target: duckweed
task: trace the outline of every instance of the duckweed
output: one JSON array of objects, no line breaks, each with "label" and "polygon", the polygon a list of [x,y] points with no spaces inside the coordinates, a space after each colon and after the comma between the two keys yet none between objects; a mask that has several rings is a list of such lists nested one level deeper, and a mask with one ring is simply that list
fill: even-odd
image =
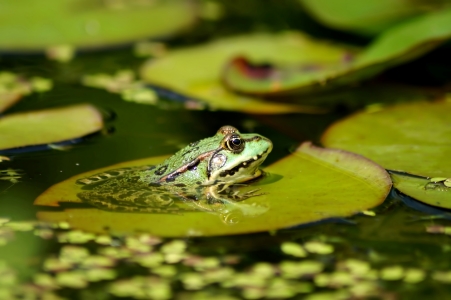
[{"label": "duckweed", "polygon": [[281,250],[286,254],[291,255],[297,257],[306,257],[307,255],[307,253],[301,245],[291,242],[284,242],[281,246]]}]

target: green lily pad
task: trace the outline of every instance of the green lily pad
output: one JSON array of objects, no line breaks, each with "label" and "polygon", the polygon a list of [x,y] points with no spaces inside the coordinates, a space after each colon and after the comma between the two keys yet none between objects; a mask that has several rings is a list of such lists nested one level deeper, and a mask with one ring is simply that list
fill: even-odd
[{"label": "green lily pad", "polygon": [[0,93],[0,113],[4,111],[15,104],[21,99],[21,95],[16,93]]},{"label": "green lily pad", "polygon": [[103,128],[103,119],[101,114],[94,106],[87,104],[82,104],[73,106],[11,114],[0,118],[0,150],[29,146],[53,143],[64,141],[84,136],[98,131]]},{"label": "green lily pad", "polygon": [[434,9],[440,9],[444,5],[443,1],[429,1],[427,4],[412,0],[395,1],[391,0],[365,1],[351,0],[299,0],[302,4],[313,17],[325,25],[338,29],[357,33],[365,35],[375,35],[406,19],[420,14],[429,12]]},{"label": "green lily pad", "polygon": [[441,11],[414,18],[409,21],[391,28],[380,35],[363,51],[359,54],[342,61],[333,61],[329,64],[325,64],[318,60],[312,59],[302,64],[287,64],[281,61],[283,55],[267,61],[272,65],[258,66],[261,62],[249,57],[232,59],[224,70],[223,77],[225,84],[235,91],[246,94],[265,95],[276,95],[294,93],[304,93],[315,92],[367,79],[393,66],[401,64],[418,57],[436,47],[451,37],[451,9],[447,8]]},{"label": "green lily pad", "polygon": [[305,142],[293,154],[277,162],[265,170],[270,173],[262,180],[244,188],[243,192],[259,188],[262,195],[249,198],[233,205],[235,215],[227,217],[235,218],[233,223],[224,222],[224,217],[211,212],[199,211],[186,211],[179,214],[157,213],[128,213],[121,211],[117,212],[101,210],[88,206],[84,208],[71,205],[65,208],[64,203],[71,202],[80,203],[77,193],[81,191],[81,187],[74,184],[77,180],[103,171],[133,166],[155,164],[162,161],[165,157],[156,157],[123,163],[75,176],[51,187],[35,200],[35,205],[46,206],[59,206],[62,211],[38,211],[38,219],[53,222],[68,221],[73,228],[100,233],[104,233],[106,229],[111,233],[147,232],[159,236],[205,236],[235,234],[273,230],[321,220],[333,217],[342,217],[351,215],[378,205],[385,199],[391,187],[391,180],[384,169],[370,161],[358,155],[339,150],[323,149]]},{"label": "green lily pad", "polygon": [[[443,101],[434,103],[422,102],[392,106],[373,113],[361,112],[334,124],[322,135],[322,143],[329,147],[344,149],[366,156],[386,168],[426,177],[441,177],[446,178],[451,177],[451,164],[447,163],[449,159],[447,154],[451,152],[449,140],[451,133],[451,121],[449,117],[451,110],[451,103]],[[424,178],[416,178],[409,176],[392,175],[395,188],[417,200],[433,205],[448,208],[449,204],[443,203],[451,203],[451,190],[442,183],[434,185]]]},{"label": "green lily pad", "polygon": [[[315,42],[300,33],[292,32],[285,32],[278,34],[254,34],[225,38],[198,46],[190,47],[169,51],[164,57],[150,60],[144,65],[141,71],[141,77],[146,81],[154,85],[165,88],[180,94],[207,102],[212,109],[233,110],[255,113],[278,113],[301,112],[313,113],[321,110],[313,107],[264,101],[258,98],[234,94],[222,85],[220,78],[225,63],[233,57],[244,55],[258,61],[269,61],[279,58],[281,62],[289,64],[298,64],[314,60],[328,63],[340,61],[350,52],[346,49],[326,43]],[[279,53],[283,53],[282,58]]]},{"label": "green lily pad", "polygon": [[451,145],[448,140],[451,135],[451,121],[449,117],[451,110],[451,102],[420,102],[408,104],[402,104],[390,107],[374,112],[363,112],[357,113],[346,119],[337,122],[327,129],[321,139],[324,146],[342,149],[360,154],[378,163],[387,169],[396,170],[427,177],[450,177],[451,171],[451,164],[445,162],[449,160],[448,155],[451,151]]},{"label": "green lily pad", "polygon": [[69,45],[82,48],[102,47],[126,43],[145,38],[165,36],[184,29],[195,21],[196,16],[196,6],[189,1],[168,0],[164,1],[94,1],[68,0],[64,1],[54,0],[49,0],[44,4],[30,0],[23,1],[7,1],[2,3],[0,11],[0,49],[4,51],[39,51],[51,46],[62,45]]},{"label": "green lily pad", "polygon": [[52,89],[53,83],[48,79],[40,77],[34,77],[30,79],[25,78],[22,76],[9,72],[0,71],[0,113],[1,113],[18,102],[24,96],[32,93],[33,92],[44,92]]},{"label": "green lily pad", "polygon": [[451,188],[447,187],[441,183],[432,183],[429,179],[425,178],[408,176],[404,176],[399,174],[391,174],[393,182],[395,188],[399,190],[403,193],[415,199],[427,204],[447,209],[451,209]]}]

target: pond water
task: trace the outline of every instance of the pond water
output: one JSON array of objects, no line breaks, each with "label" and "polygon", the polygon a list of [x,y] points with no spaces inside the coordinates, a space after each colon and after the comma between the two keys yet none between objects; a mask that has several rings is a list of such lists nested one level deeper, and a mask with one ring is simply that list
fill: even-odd
[{"label": "pond water", "polygon": [[[110,237],[107,229],[103,240],[98,237],[68,229],[64,223],[57,226],[35,225],[38,229],[3,226],[0,236],[5,245],[0,246],[0,295],[11,296],[40,295],[45,299],[60,297],[87,299],[106,299],[120,296],[157,299],[209,299],[213,297],[221,299],[288,298],[306,296],[317,299],[373,297],[388,298],[421,298],[433,292],[436,298],[445,298],[451,290],[447,284],[451,281],[449,253],[451,244],[447,235],[426,233],[426,226],[446,224],[444,219],[436,219],[409,206],[405,196],[392,192],[383,204],[374,209],[375,215],[359,215],[347,218],[336,218],[312,224],[260,233],[206,238],[198,237],[175,239],[152,240],[141,231]],[[13,58],[5,65],[11,70],[51,77],[56,85],[51,91],[27,97],[7,113],[78,103],[91,103],[103,112],[106,124],[102,132],[85,138],[75,145],[53,150],[5,153],[12,160],[0,163],[2,168],[20,170],[21,178],[18,183],[0,181],[0,217],[7,218],[13,222],[34,221],[39,213],[62,210],[59,208],[33,205],[33,201],[49,187],[75,175],[128,160],[173,153],[189,143],[214,134],[221,125],[231,124],[247,132],[257,132],[273,140],[274,148],[264,165],[268,165],[287,155],[302,141],[311,140],[317,143],[320,135],[330,123],[344,116],[345,112],[320,115],[295,114],[279,116],[251,115],[228,112],[197,111],[178,109],[168,101],[153,107],[124,101],[117,95],[80,85],[73,81],[71,72],[79,72],[72,63],[68,65],[51,64],[38,57]],[[104,61],[118,61],[129,62],[135,60],[119,51],[104,53]],[[83,249],[88,249],[92,256],[109,258],[108,262],[94,262],[90,265],[82,265],[87,256]],[[112,249],[122,249],[124,256],[108,253]],[[86,54],[84,59],[91,63],[97,54]],[[59,265],[51,262],[52,257],[59,257]],[[114,273],[104,274],[106,269]]]},{"label": "pond water", "polygon": [[[368,210],[355,208],[354,215],[346,217],[326,216],[321,221],[243,234],[202,237],[195,234],[168,238],[153,236],[144,230],[140,217],[114,216],[85,203],[66,202],[60,207],[33,202],[48,189],[74,176],[127,161],[173,154],[190,143],[214,135],[222,125],[233,125],[243,133],[254,132],[269,138],[273,144],[272,151],[262,166],[267,167],[292,154],[302,142],[310,141],[319,146],[322,135],[330,125],[365,107],[376,111],[383,104],[442,96],[446,90],[436,87],[448,82],[451,75],[445,62],[449,55],[449,44],[419,62],[389,71],[371,82],[345,87],[319,97],[296,96],[303,104],[325,106],[331,110],[322,114],[293,113],[276,115],[186,109],[185,97],[172,93],[173,99],[160,98],[154,106],[124,101],[120,95],[82,85],[81,78],[87,74],[112,73],[126,69],[137,73],[146,59],[134,56],[130,46],[77,53],[76,59],[66,63],[51,61],[40,55],[3,54],[0,61],[0,70],[16,73],[28,78],[39,76],[52,80],[53,88],[46,92],[28,95],[1,115],[89,102],[100,110],[106,123],[101,131],[79,139],[74,143],[21,148],[0,152],[0,223],[0,299],[228,299],[424,299],[447,299],[451,291],[451,276],[449,211],[420,203],[393,189],[381,204]],[[201,26],[167,42],[172,47],[197,45],[220,37],[253,32],[279,32],[283,30],[306,29],[310,34],[356,45],[368,45],[371,35],[392,24],[368,24],[367,36],[358,36],[360,20],[343,15],[337,21],[351,24],[352,34],[325,28],[301,11],[298,1],[267,1],[263,8],[260,1],[248,1],[232,4],[226,1],[207,1]],[[344,49],[326,41],[319,46],[312,42],[311,54],[326,52],[336,59],[341,57],[344,66],[353,59],[354,48]],[[255,65],[239,59],[236,67],[249,77],[242,89],[252,88],[253,80],[270,72],[272,65]],[[426,53],[420,46],[447,39],[448,27],[436,35],[424,32],[417,44],[412,42],[405,53]],[[380,52],[387,60],[375,74],[404,60],[387,47]],[[298,37],[277,37],[293,54]],[[295,202],[307,187],[298,186],[292,200],[300,215],[305,204]],[[240,38],[240,47],[254,39],[263,45],[272,45],[271,38]],[[270,174],[265,180],[276,182],[288,179],[290,175]],[[321,65],[306,64],[299,68],[307,72],[321,71]],[[322,194],[322,177],[310,184],[319,186],[318,197]],[[231,82],[239,85],[243,80],[232,72]],[[52,196],[46,200],[57,203],[65,197]],[[187,15],[181,7],[187,25],[195,18]],[[191,92],[203,93],[205,86],[197,86]],[[210,216],[207,212],[195,212],[200,219]],[[374,72],[365,73],[367,65],[363,62],[360,77]],[[425,10],[422,6],[411,11],[412,16]],[[279,70],[286,75],[293,71],[288,63],[288,68]],[[229,14],[222,19],[218,5]],[[372,58],[371,54],[364,59],[371,68]],[[75,226],[74,220],[81,216],[87,217]],[[33,41],[40,47],[38,35],[33,35]],[[447,22],[446,10],[439,21]],[[271,205],[278,206],[273,192]],[[213,53],[207,46],[202,55]],[[121,1],[104,1],[113,4],[121,5]],[[97,30],[95,21],[88,29]],[[17,183],[10,176],[21,176]],[[104,226],[105,221],[118,226]],[[339,185],[346,191],[346,182]],[[216,86],[209,81],[205,87]],[[2,155],[10,159],[2,161]],[[319,208],[317,214],[325,214]]]}]

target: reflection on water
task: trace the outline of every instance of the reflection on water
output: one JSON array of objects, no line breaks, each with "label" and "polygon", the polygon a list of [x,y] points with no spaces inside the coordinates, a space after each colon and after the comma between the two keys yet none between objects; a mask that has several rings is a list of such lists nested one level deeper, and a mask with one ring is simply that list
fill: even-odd
[{"label": "reflection on water", "polygon": [[143,173],[152,171],[155,167],[154,165],[142,166],[110,170],[77,180],[75,184],[82,185],[82,191],[76,195],[82,201],[103,210],[116,212],[137,213],[182,214],[186,212],[194,212],[203,211],[218,215],[225,224],[237,224],[244,218],[260,215],[269,210],[267,206],[243,203],[242,201],[254,196],[258,196],[257,190],[241,193],[237,184],[224,188],[223,184],[203,185],[192,187],[183,184],[165,185],[157,183],[148,183],[140,180]]}]

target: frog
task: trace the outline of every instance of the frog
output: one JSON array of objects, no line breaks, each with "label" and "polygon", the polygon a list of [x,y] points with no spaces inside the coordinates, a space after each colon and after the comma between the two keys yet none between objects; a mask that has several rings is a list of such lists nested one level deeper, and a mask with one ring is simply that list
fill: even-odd
[{"label": "frog", "polygon": [[240,133],[234,126],[226,125],[220,128],[214,136],[191,143],[158,165],[149,165],[115,169],[79,179],[75,182],[82,187],[82,191],[76,195],[81,201],[103,210],[119,212],[182,214],[186,212],[204,211],[219,215],[222,221],[227,224],[236,223],[245,216],[253,216],[262,214],[269,209],[265,206],[241,203],[245,199],[261,195],[258,188],[242,193],[239,188],[262,177],[264,172],[259,168],[273,148],[272,140],[255,133]]}]

